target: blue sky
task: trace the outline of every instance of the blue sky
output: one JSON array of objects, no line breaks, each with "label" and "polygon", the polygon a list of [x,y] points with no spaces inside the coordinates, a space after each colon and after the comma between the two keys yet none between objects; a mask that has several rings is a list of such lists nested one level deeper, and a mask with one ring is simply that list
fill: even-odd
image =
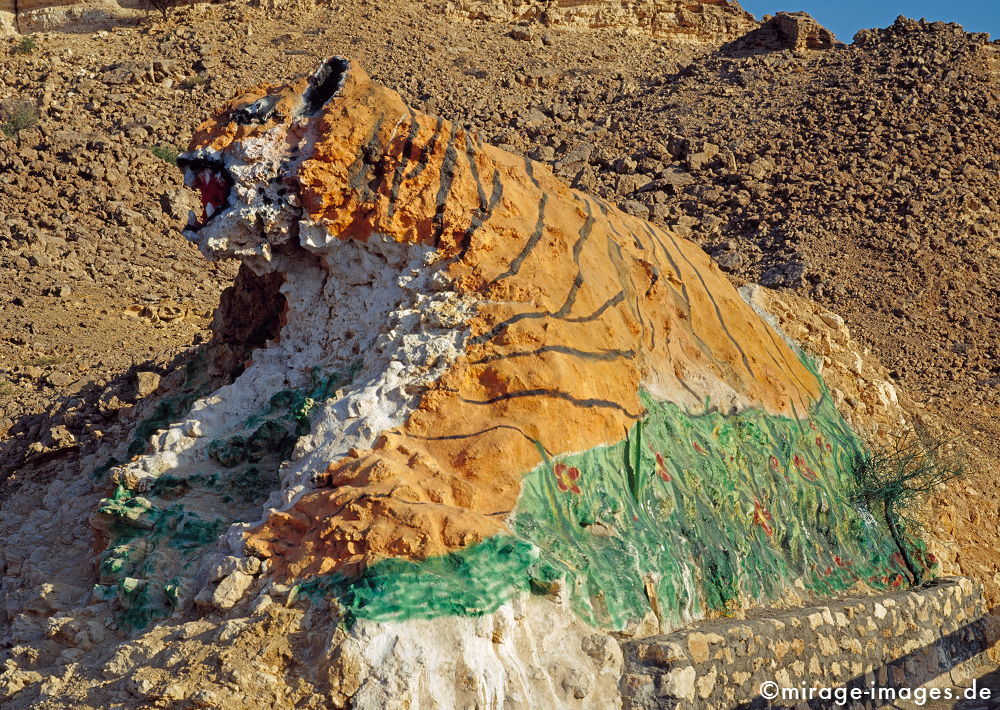
[{"label": "blue sky", "polygon": [[1000,0],[777,0],[738,0],[744,8],[758,17],[780,11],[806,11],[834,33],[843,42],[850,43],[856,31],[863,28],[884,27],[892,23],[899,14],[918,19],[923,17],[930,21],[938,20],[962,24],[969,32],[989,32],[993,40],[1000,39]]}]

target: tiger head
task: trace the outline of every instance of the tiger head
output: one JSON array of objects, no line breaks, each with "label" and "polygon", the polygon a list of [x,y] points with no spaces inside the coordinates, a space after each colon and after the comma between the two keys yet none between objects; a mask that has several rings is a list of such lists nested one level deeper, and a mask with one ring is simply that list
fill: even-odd
[{"label": "tiger head", "polygon": [[[319,159],[330,163],[329,142],[337,144],[334,152],[344,157],[343,164],[364,153],[364,131],[329,129],[346,115],[356,119],[356,103],[372,91],[372,83],[360,68],[340,56],[325,60],[314,74],[283,85],[261,85],[230,101],[196,130],[189,150],[177,158],[178,166],[184,171],[185,185],[199,191],[203,210],[200,216],[191,213],[184,235],[199,246],[210,259],[233,257],[270,260],[276,247],[296,240],[311,221],[303,211],[303,174],[309,172],[308,164]],[[329,195],[338,192],[333,180],[324,185],[320,191]],[[341,126],[357,127],[358,121],[340,121]],[[346,189],[350,176],[345,174],[341,185]],[[372,120],[384,125],[384,118],[371,116]]]}]

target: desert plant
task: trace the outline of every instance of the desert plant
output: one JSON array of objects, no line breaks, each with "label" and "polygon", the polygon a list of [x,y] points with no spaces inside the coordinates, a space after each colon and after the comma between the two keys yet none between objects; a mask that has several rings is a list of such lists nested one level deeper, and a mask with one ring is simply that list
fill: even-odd
[{"label": "desert plant", "polygon": [[856,487],[852,496],[854,503],[867,509],[871,514],[883,517],[914,585],[922,583],[927,573],[927,565],[922,561],[918,564],[911,553],[912,537],[920,532],[923,527],[916,514],[929,494],[964,474],[964,468],[957,459],[944,453],[945,444],[924,440],[913,435],[899,438],[891,447],[865,450],[856,458],[853,470]]},{"label": "desert plant", "polygon": [[37,356],[29,358],[22,363],[27,366],[44,367],[67,362],[69,358],[62,355],[50,355],[46,356]]},{"label": "desert plant", "polygon": [[32,53],[37,47],[37,42],[33,35],[23,36],[13,50],[13,54],[27,55]]},{"label": "desert plant", "polygon": [[159,11],[164,20],[168,19],[171,10],[181,4],[183,0],[145,0],[146,9]]},{"label": "desert plant", "polygon": [[31,101],[16,101],[0,106],[0,130],[9,137],[15,137],[19,132],[35,125],[39,118],[38,110]]},{"label": "desert plant", "polygon": [[166,145],[164,146],[151,146],[150,149],[153,155],[170,164],[176,165],[177,158],[181,151],[173,146]]},{"label": "desert plant", "polygon": [[196,74],[183,79],[180,83],[181,88],[185,89],[189,89],[206,84],[209,80],[209,77],[205,74]]}]

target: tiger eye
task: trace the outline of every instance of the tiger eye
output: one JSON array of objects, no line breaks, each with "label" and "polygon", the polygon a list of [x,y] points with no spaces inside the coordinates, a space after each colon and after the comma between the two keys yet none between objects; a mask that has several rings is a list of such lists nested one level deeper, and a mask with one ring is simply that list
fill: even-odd
[{"label": "tiger eye", "polygon": [[262,98],[248,105],[234,111],[231,119],[240,125],[247,125],[255,123],[263,123],[269,120],[273,117],[278,117],[276,113],[276,108],[279,96],[275,95],[270,95]]}]

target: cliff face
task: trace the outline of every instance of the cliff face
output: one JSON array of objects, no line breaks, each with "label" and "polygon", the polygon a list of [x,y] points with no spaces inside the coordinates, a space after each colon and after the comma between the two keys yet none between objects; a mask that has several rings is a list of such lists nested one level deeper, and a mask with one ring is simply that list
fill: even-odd
[{"label": "cliff face", "polygon": [[[447,12],[456,17],[502,22],[542,22],[548,26],[575,29],[611,29],[692,43],[720,44],[737,38],[757,28],[760,24],[734,0],[619,0],[612,2],[604,0],[449,0]],[[96,27],[112,18],[130,14],[145,7],[142,0],[17,0],[0,0],[0,31],[19,31],[23,33]]]},{"label": "cliff face", "polygon": [[15,23],[15,9],[14,0],[0,0],[0,33],[10,32],[14,29]]},{"label": "cliff face", "polygon": [[695,43],[718,44],[730,41],[757,28],[758,24],[751,14],[742,9],[737,0],[695,0],[691,2],[676,0],[542,0],[453,0],[447,4],[449,13],[460,17],[498,22],[517,22],[540,21],[548,26],[577,29],[612,29],[649,35],[658,38]]},{"label": "cliff face", "polygon": [[23,33],[88,29],[92,27],[96,28],[114,18],[134,13],[143,7],[143,0],[15,0],[0,0],[0,31],[15,31]]}]

